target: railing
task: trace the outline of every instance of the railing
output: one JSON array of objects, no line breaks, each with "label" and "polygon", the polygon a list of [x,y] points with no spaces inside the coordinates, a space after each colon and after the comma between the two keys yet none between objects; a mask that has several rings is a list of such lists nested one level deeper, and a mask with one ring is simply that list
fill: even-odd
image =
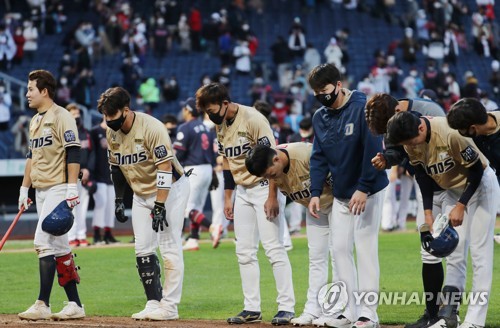
[{"label": "railing", "polygon": [[26,100],[25,96],[27,91],[26,82],[13,77],[7,74],[0,72],[0,80],[4,81],[6,87],[6,91],[12,96],[14,102],[17,100],[19,106],[17,107],[20,112],[24,112],[26,109]]}]

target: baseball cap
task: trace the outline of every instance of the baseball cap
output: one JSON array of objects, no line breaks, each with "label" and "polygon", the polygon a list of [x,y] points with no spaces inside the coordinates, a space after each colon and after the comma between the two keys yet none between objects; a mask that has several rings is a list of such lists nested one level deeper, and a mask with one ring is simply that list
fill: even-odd
[{"label": "baseball cap", "polygon": [[186,101],[181,102],[181,104],[182,108],[186,108],[193,116],[198,116],[199,114],[199,113],[196,106],[196,100],[192,97],[190,97],[185,100]]},{"label": "baseball cap", "polygon": [[420,97],[425,99],[429,99],[435,101],[437,101],[438,98],[436,92],[430,89],[422,89],[419,94]]}]

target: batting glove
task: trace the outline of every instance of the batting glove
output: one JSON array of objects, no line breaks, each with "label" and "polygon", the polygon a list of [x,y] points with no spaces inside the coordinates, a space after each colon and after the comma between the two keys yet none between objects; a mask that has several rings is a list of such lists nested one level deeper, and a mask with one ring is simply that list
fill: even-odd
[{"label": "batting glove", "polygon": [[126,222],[129,218],[125,214],[125,206],[122,198],[116,198],[115,201],[115,215],[117,220],[122,223]]},{"label": "batting glove", "polygon": [[165,228],[168,227],[168,223],[166,219],[166,212],[165,205],[164,203],[156,202],[155,200],[155,204],[154,207],[151,212],[152,223],[152,227],[155,232],[159,232],[158,231],[160,227],[161,231],[164,231],[163,224],[165,224]]},{"label": "batting glove", "polygon": [[216,190],[219,186],[219,181],[217,175],[215,171],[213,171],[212,175],[212,179],[209,187],[209,191]]},{"label": "batting glove", "polygon": [[31,203],[29,200],[28,195],[29,188],[27,187],[21,186],[20,188],[20,192],[18,202],[18,210],[19,208],[19,211],[24,204],[24,210],[27,210]]},{"label": "batting glove", "polygon": [[66,201],[69,207],[72,208],[73,208],[80,203],[78,194],[77,185],[78,184],[67,184]]}]

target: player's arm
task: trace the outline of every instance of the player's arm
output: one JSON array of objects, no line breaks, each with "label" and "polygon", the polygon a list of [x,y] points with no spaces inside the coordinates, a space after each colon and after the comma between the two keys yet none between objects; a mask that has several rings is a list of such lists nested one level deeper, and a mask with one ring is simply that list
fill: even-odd
[{"label": "player's arm", "polygon": [[110,164],[111,181],[112,180],[115,192],[115,213],[116,219],[120,222],[125,222],[128,220],[128,216],[125,215],[125,206],[123,200],[127,184],[126,178],[120,168],[116,165]]},{"label": "player's arm", "polygon": [[232,201],[233,197],[233,192],[235,188],[235,182],[230,170],[229,163],[226,157],[223,157],[223,161],[222,165],[224,180],[224,213],[227,219],[234,220],[233,205]]},{"label": "player's arm", "polygon": [[414,166],[415,170],[415,178],[419,186],[422,195],[424,212],[425,218],[425,223],[427,223],[431,230],[434,220],[432,212],[433,202],[434,186],[434,182],[432,178],[426,173],[424,168],[420,165]]},{"label": "player's arm", "polygon": [[264,209],[267,217],[269,219],[273,219],[279,216],[279,210],[278,193],[278,188],[276,182],[272,179],[269,180],[269,194],[267,199],[264,205]]},{"label": "player's arm", "polygon": [[308,208],[311,215],[316,218],[319,218],[320,204],[320,196],[322,192],[324,182],[328,176],[329,170],[328,163],[321,147],[318,141],[319,137],[315,135],[313,143],[312,151],[310,161],[310,169],[311,185],[310,189],[311,193],[311,199]]},{"label": "player's arm", "polygon": [[184,124],[179,127],[178,133],[177,131],[175,142],[174,140],[173,145],[174,150],[175,148],[175,153],[177,158],[180,163],[184,162],[188,154],[190,143],[190,135],[188,130]]},{"label": "player's arm", "polygon": [[172,184],[172,166],[171,161],[168,161],[157,164],[157,191],[155,203],[157,202],[164,204],[168,197]]},{"label": "player's arm", "polygon": [[26,161],[24,175],[21,187],[20,188],[18,203],[18,209],[20,209],[23,204],[24,206],[25,211],[29,206],[30,204],[28,196],[29,189],[31,185],[31,176],[30,178],[31,170],[31,166],[32,162],[31,155],[31,151],[30,151],[27,156],[28,157]]},{"label": "player's arm", "polygon": [[67,181],[67,185],[66,200],[71,209],[80,203],[78,194],[77,185],[78,178],[80,171],[81,151],[80,146],[69,146],[65,148],[66,153],[67,173],[68,180]]}]

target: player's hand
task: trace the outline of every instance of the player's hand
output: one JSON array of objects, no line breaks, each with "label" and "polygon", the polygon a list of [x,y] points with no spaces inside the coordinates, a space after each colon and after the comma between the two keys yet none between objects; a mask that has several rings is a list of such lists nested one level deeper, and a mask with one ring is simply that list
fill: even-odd
[{"label": "player's hand", "polygon": [[234,218],[233,207],[233,203],[231,199],[232,198],[225,197],[224,202],[224,214],[227,220],[233,220]]},{"label": "player's hand", "polygon": [[155,232],[158,232],[159,229],[164,230],[163,224],[164,226],[165,224],[165,228],[168,227],[168,223],[166,219],[166,212],[165,205],[166,204],[155,201],[154,203],[154,207],[151,212],[152,223],[152,227]]},{"label": "player's hand", "polygon": [[66,201],[69,207],[73,208],[80,203],[79,197],[78,195],[77,184],[75,183],[68,183],[67,186],[66,197]]},{"label": "player's hand", "polygon": [[452,209],[448,215],[450,223],[454,227],[462,225],[464,217],[465,207],[466,206],[462,204],[458,202],[457,202],[456,206]]},{"label": "player's hand", "polygon": [[422,247],[424,250],[429,251],[430,247],[429,248],[430,241],[431,243],[433,239],[431,231],[432,227],[433,226],[429,226],[426,222],[419,227],[419,228],[421,243]]},{"label": "player's hand", "polygon": [[20,190],[18,202],[18,209],[21,210],[21,208],[24,204],[24,211],[26,211],[31,204],[31,200],[28,197],[28,195],[29,187],[20,186]]},{"label": "player's hand", "polygon": [[212,172],[212,178],[211,183],[209,187],[209,191],[216,190],[219,186],[219,181],[216,173],[214,169]]},{"label": "player's hand", "polygon": [[84,168],[80,170],[81,174],[81,182],[84,186],[88,182],[90,177],[90,173],[88,169]]},{"label": "player's hand", "polygon": [[320,198],[316,196],[314,197],[312,197],[308,206],[308,208],[310,215],[317,219],[319,219],[319,215],[318,213],[320,210]]},{"label": "player's hand", "polygon": [[270,221],[278,217],[279,213],[279,203],[276,197],[268,197],[264,205],[264,208],[267,219]]},{"label": "player's hand", "polygon": [[377,155],[376,156],[372,158],[371,162],[374,167],[378,170],[382,170],[386,169],[386,167],[387,163],[385,158],[382,153],[377,153]]},{"label": "player's hand", "polygon": [[125,214],[125,206],[122,198],[116,198],[115,201],[115,215],[117,220],[122,223],[126,222],[129,218]]},{"label": "player's hand", "polygon": [[367,194],[358,190],[356,190],[352,196],[349,202],[349,209],[351,213],[355,215],[359,215],[364,212],[366,205],[367,198]]}]

